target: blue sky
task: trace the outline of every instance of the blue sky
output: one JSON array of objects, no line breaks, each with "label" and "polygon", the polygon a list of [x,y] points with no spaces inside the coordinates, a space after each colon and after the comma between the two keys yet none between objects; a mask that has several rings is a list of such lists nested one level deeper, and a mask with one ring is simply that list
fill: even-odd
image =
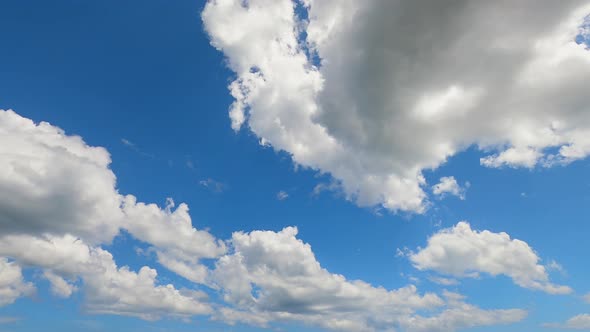
[{"label": "blue sky", "polygon": [[[372,108],[396,113],[385,101],[365,103],[367,96],[386,95],[377,88],[364,95],[364,73],[376,74],[375,68],[338,57],[351,74],[338,76],[338,61],[330,62],[339,46],[344,54],[366,42],[329,37],[338,42],[323,44],[318,36],[316,50],[324,63],[309,62],[325,80],[317,97],[319,108],[337,105],[316,118],[340,145],[354,147],[339,155],[322,152],[312,158],[290,149],[296,145],[275,129],[263,117],[274,107],[288,110],[274,115],[292,130],[307,130],[297,120],[295,108],[306,104],[303,87],[290,92],[276,77],[306,82],[295,70],[273,75],[274,60],[286,54],[264,54],[262,27],[239,21],[246,16],[236,14],[231,23],[255,37],[235,45],[225,34],[219,19],[236,13],[211,3],[203,23],[205,1],[4,1],[0,5],[0,107],[37,123],[45,121],[69,134],[82,137],[87,146],[105,147],[113,161],[108,167],[115,175],[119,195],[133,194],[139,202],[156,203],[164,212],[167,198],[188,204],[193,226],[222,241],[230,241],[234,232],[280,231],[289,226],[297,226],[297,239],[310,244],[316,259],[326,271],[392,291],[413,284],[421,295],[431,292],[442,298],[445,290],[465,296],[465,302],[485,310],[526,310],[527,316],[497,324],[449,325],[430,330],[503,331],[568,331],[567,319],[590,312],[590,304],[582,298],[590,292],[590,271],[587,266],[590,202],[589,162],[585,151],[576,160],[558,152],[561,147],[577,145],[586,132],[590,109],[578,102],[579,90],[553,91],[551,95],[565,95],[562,105],[576,105],[576,111],[543,109],[525,103],[510,114],[535,136],[537,127],[528,127],[531,108],[578,129],[582,136],[556,130],[557,143],[527,142],[524,147],[543,154],[530,163],[504,159],[486,168],[481,158],[523,148],[515,133],[483,128],[481,136],[467,133],[471,117],[456,127],[443,120],[431,129],[416,129],[413,136],[394,136],[402,141],[390,141],[389,133],[356,128],[358,123],[389,122],[385,116],[374,122]],[[175,317],[173,311],[148,320],[121,312],[97,313],[88,309],[88,289],[83,274],[73,277],[77,290],[67,298],[56,297],[42,273],[53,268],[32,264],[18,254],[2,254],[12,266],[20,266],[24,279],[37,289],[0,308],[0,331],[112,331],[252,331],[275,328],[286,331],[321,331],[328,327],[310,318],[282,319],[266,315],[263,308],[242,308],[223,297],[224,288],[187,280],[164,265],[149,248],[162,246],[123,230],[109,240],[95,242],[71,230],[73,235],[112,254],[117,265],[137,272],[145,265],[158,271],[157,284],[202,291],[213,308],[236,308],[269,320],[263,325],[225,319],[210,313]],[[572,289],[560,295],[518,284],[503,267],[495,276],[485,269],[468,266],[464,270],[480,272],[477,278],[445,272],[444,262],[418,264],[413,255],[429,249],[427,239],[450,230],[465,219],[474,231],[503,232],[528,244],[552,285],[564,285]],[[247,120],[238,131],[233,129],[227,112],[234,100],[227,87],[236,79],[248,80],[243,68],[253,60],[239,58],[252,50],[269,86],[276,83],[275,103],[268,107],[261,85],[251,85],[252,97],[245,103]],[[372,168],[383,159],[404,165],[386,169],[385,173],[409,177],[408,183],[424,193],[419,203],[403,205],[407,191],[391,193],[379,185],[368,189],[354,180],[367,174],[378,177],[383,173]],[[415,157],[424,145],[410,143],[434,132],[455,145],[451,154]],[[568,76],[570,67],[546,69],[564,75],[550,78],[558,87],[590,77],[587,63],[573,62],[579,73]],[[449,192],[439,197],[430,189],[443,177],[454,176],[464,199]],[[19,235],[8,215],[12,208],[9,201],[0,203],[2,233],[8,236]],[[458,74],[456,80],[479,84],[491,95],[500,89],[494,80]],[[227,244],[229,251],[198,261],[212,272],[221,256],[236,253],[237,241]],[[354,112],[338,106],[337,91],[350,95],[358,107]],[[254,1],[240,10],[261,15],[264,4]],[[475,107],[500,118],[509,116],[495,110],[496,105]],[[444,286],[431,281],[434,276],[456,279],[456,283]],[[412,324],[396,322],[391,328],[412,331]],[[566,8],[555,13],[555,21],[570,17]],[[423,81],[408,81],[407,87],[433,86]],[[368,323],[369,329],[384,330],[387,323]],[[495,63],[489,66],[516,72],[515,67]],[[495,249],[491,243],[489,249],[517,258],[505,248]],[[5,130],[15,142],[27,137]],[[45,236],[44,232],[31,228],[27,236]],[[429,318],[440,309],[417,311]],[[467,132],[459,139],[444,130]],[[408,47],[392,37],[391,47]],[[583,45],[582,31],[571,40]],[[344,171],[337,165],[362,165]],[[290,311],[282,307],[267,309],[271,312]],[[378,18],[375,8],[362,8]],[[383,25],[358,32],[379,31]],[[442,82],[445,73],[432,72]],[[271,252],[273,259],[290,259]],[[317,193],[318,184],[330,188]],[[415,180],[416,168],[424,181]],[[338,83],[347,76],[352,83]],[[460,97],[470,99],[468,89]],[[274,25],[279,32],[284,20]],[[403,132],[393,125],[387,130]],[[481,122],[494,122],[482,115]],[[560,160],[552,165],[550,155]],[[261,146],[262,137],[271,143]],[[288,195],[278,200],[279,191]],[[439,96],[426,90],[425,96]],[[359,144],[356,137],[368,138]]]}]

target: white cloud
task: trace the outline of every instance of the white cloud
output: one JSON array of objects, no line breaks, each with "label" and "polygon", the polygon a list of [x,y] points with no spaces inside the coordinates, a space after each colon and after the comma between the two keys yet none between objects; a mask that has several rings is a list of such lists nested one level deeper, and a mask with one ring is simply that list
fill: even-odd
[{"label": "white cloud", "polygon": [[19,266],[13,262],[9,262],[6,258],[0,256],[0,307],[11,304],[17,299],[23,296],[29,296],[35,291],[35,287],[30,282],[25,282],[22,273],[20,266]]},{"label": "white cloud", "polygon": [[169,269],[194,282],[203,282],[206,276],[206,268],[198,262],[203,258],[216,258],[225,252],[225,246],[222,242],[217,240],[208,232],[195,229],[192,224],[187,205],[183,203],[173,210],[175,203],[169,198],[166,206],[163,210],[154,204],[137,203],[135,197],[127,195],[123,204],[123,210],[127,218],[124,227],[135,237],[154,246],[159,262]]},{"label": "white cloud", "polygon": [[289,194],[285,191],[282,190],[278,192],[276,196],[278,200],[282,201],[288,198],[289,196]]},{"label": "white cloud", "polygon": [[52,293],[59,297],[66,298],[70,297],[76,290],[77,292],[77,286],[74,285],[66,280],[62,277],[49,270],[45,270],[43,274],[44,277],[50,282],[51,288]]},{"label": "white cloud", "polygon": [[[289,227],[279,232],[261,231],[233,233],[229,254],[225,245],[207,232],[194,228],[186,204],[176,205],[169,199],[164,208],[140,202],[132,195],[121,195],[116,188],[116,177],[109,168],[110,157],[106,149],[88,146],[80,137],[66,135],[62,130],[47,123],[36,124],[10,111],[0,111],[0,141],[11,143],[0,145],[0,188],[11,188],[0,192],[0,256],[16,261],[11,263],[4,259],[0,276],[0,292],[6,292],[6,304],[33,291],[33,286],[23,281],[20,268],[40,268],[56,296],[67,297],[77,290],[83,293],[85,311],[92,313],[127,315],[148,319],[165,317],[186,318],[196,315],[209,315],[229,323],[240,322],[264,326],[276,321],[295,321],[331,329],[353,331],[372,331],[396,328],[409,330],[413,328],[430,329],[436,320],[449,331],[465,327],[509,323],[523,318],[526,312],[517,309],[499,310],[484,310],[468,304],[456,295],[445,294],[444,299],[433,293],[420,294],[415,286],[411,285],[393,290],[373,286],[361,280],[348,280],[321,267],[309,245],[296,238],[297,229]],[[146,243],[162,265],[181,276],[197,283],[204,283],[220,291],[227,306],[212,306],[203,292],[159,284],[156,270],[145,266],[136,271],[117,265],[113,256],[100,246],[109,242],[124,228],[135,238]],[[217,259],[214,271],[209,271],[201,263],[202,258]],[[457,317],[460,311],[470,313],[472,319],[466,316]]]},{"label": "white cloud", "polygon": [[74,283],[81,277],[86,301],[85,305],[88,311],[95,313],[105,313],[134,316],[146,319],[155,319],[163,316],[182,317],[210,313],[212,309],[205,303],[206,295],[192,291],[181,291],[170,285],[156,285],[157,271],[144,265],[138,272],[133,272],[127,267],[117,267],[112,255],[106,250],[88,245],[78,238],[68,235],[60,237],[50,236],[41,237],[25,235],[8,235],[0,237],[0,255],[12,257],[25,266],[39,267],[45,270],[44,276],[51,282],[53,292],[62,297],[68,297],[77,287]]},{"label": "white cloud", "polygon": [[445,292],[445,296],[448,302],[448,309],[444,310],[438,315],[430,317],[415,316],[402,323],[403,331],[414,332],[429,332],[452,331],[480,326],[498,325],[515,323],[524,319],[527,315],[527,311],[520,309],[492,310],[484,310],[464,302],[464,297],[458,294],[449,292]]},{"label": "white cloud", "polygon": [[225,253],[225,246],[208,233],[194,228],[186,204],[181,204],[173,211],[174,204],[170,199],[164,210],[155,205],[138,202],[133,195],[121,196],[115,187],[116,177],[109,168],[110,156],[104,148],[87,146],[80,137],[66,135],[61,129],[44,122],[37,124],[10,111],[0,111],[0,137],[5,144],[0,145],[0,154],[4,155],[0,163],[0,191],[0,229],[5,233],[40,235],[48,233],[56,235],[73,234],[93,244],[110,242],[122,227],[127,230],[135,237],[154,246],[161,264],[177,272],[183,270],[182,275],[194,281],[202,281],[205,277],[205,269],[197,262],[202,258],[213,258]]},{"label": "white cloud", "polygon": [[205,188],[206,188],[212,191],[212,192],[219,193],[223,192],[226,188],[226,185],[211,178],[207,178],[199,181],[199,184]]},{"label": "white cloud", "polygon": [[[523,319],[526,314],[524,310],[483,310],[465,303],[460,299],[444,300],[432,293],[420,295],[415,286],[410,285],[394,290],[388,290],[357,280],[347,280],[344,276],[332,273],[321,267],[309,245],[296,238],[297,228],[288,227],[279,232],[266,231],[238,232],[233,234],[231,244],[235,251],[219,259],[211,276],[213,281],[224,293],[224,300],[232,306],[219,311],[216,318],[230,323],[241,322],[266,327],[272,321],[296,321],[329,329],[351,331],[380,331],[401,328],[405,331],[452,331],[464,327],[509,323]],[[421,316],[420,311],[429,311],[431,316]],[[436,328],[444,325],[444,329]]]},{"label": "white cloud", "polygon": [[540,290],[552,294],[568,294],[572,291],[569,287],[552,284],[549,280],[548,274],[545,267],[539,263],[539,257],[527,243],[517,239],[511,239],[507,233],[495,233],[485,230],[480,232],[473,230],[467,222],[460,222],[452,228],[442,230],[429,238],[427,246],[409,257],[412,262],[419,270],[433,270],[440,273],[457,277],[469,277],[476,276],[480,273],[486,273],[493,276],[500,275],[505,275],[511,278],[518,285],[526,288]]},{"label": "white cloud", "polygon": [[437,284],[439,284],[445,286],[449,286],[458,285],[459,283],[459,281],[457,279],[451,278],[437,277],[435,276],[431,276],[427,279]]},{"label": "white cloud", "polygon": [[[213,46],[223,52],[237,77],[228,87],[235,100],[230,109],[232,128],[246,127],[257,135],[263,143],[288,152],[296,163],[332,175],[349,198],[361,205],[381,205],[391,210],[424,212],[427,200],[423,170],[435,168],[473,144],[487,154],[480,163],[488,167],[532,167],[567,163],[590,155],[590,121],[585,84],[590,78],[590,57],[586,46],[575,43],[576,36],[583,33],[584,18],[590,11],[587,0],[558,3],[553,1],[495,2],[429,4],[391,1],[303,0],[310,21],[303,21],[295,15],[295,0],[220,0],[208,2],[201,16]],[[303,31],[307,37],[305,41],[299,39]]]},{"label": "white cloud", "polygon": [[432,187],[432,191],[435,196],[443,197],[448,194],[459,197],[462,201],[465,197],[466,188],[470,185],[467,183],[465,188],[461,187],[453,176],[448,177],[441,177],[440,182],[433,186]]},{"label": "white cloud", "polygon": [[[169,200],[165,208],[139,202],[131,195],[121,196],[116,188],[116,177],[109,168],[110,156],[104,148],[88,146],[80,137],[66,135],[63,130],[44,122],[37,124],[10,111],[0,111],[0,175],[0,255],[12,258],[23,264],[44,269],[44,275],[50,282],[54,294],[67,298],[77,287],[73,284],[79,276],[83,279],[85,292],[91,311],[136,315],[146,318],[157,317],[164,314],[185,316],[189,314],[206,313],[211,309],[193,295],[187,297],[171,286],[159,286],[155,284],[156,271],[145,266],[138,273],[117,267],[109,253],[100,248],[100,244],[108,243],[124,228],[137,239],[151,245],[161,264],[192,281],[202,282],[206,279],[207,269],[199,263],[201,259],[218,257],[225,252],[225,245],[207,232],[194,229],[186,204],[180,204],[175,210],[173,201]],[[105,287],[104,283],[111,285],[112,289]],[[135,294],[133,289],[143,292]]]},{"label": "white cloud", "polygon": [[573,317],[569,319],[564,323],[547,323],[542,326],[546,327],[563,329],[586,330],[590,330],[590,314],[581,314]]}]

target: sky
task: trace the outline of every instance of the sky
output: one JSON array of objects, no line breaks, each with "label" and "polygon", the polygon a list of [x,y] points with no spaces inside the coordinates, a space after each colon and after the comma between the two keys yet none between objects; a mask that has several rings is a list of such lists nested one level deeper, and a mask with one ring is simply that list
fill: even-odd
[{"label": "sky", "polygon": [[0,331],[409,331],[590,331],[590,270],[587,263],[590,205],[590,112],[587,88],[590,77],[590,1],[522,1],[518,2],[299,0],[181,0],[77,1],[3,0],[0,9]]}]

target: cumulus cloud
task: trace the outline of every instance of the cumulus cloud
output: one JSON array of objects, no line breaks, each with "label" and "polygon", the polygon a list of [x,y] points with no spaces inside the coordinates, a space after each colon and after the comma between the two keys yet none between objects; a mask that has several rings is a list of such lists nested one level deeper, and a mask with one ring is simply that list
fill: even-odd
[{"label": "cumulus cloud", "polygon": [[52,236],[9,235],[0,237],[0,255],[11,257],[24,266],[36,267],[45,270],[44,276],[50,281],[52,292],[60,297],[67,297],[79,287],[75,283],[81,277],[86,301],[85,306],[89,312],[136,316],[145,319],[155,319],[163,316],[182,317],[209,313],[212,309],[204,301],[206,295],[191,291],[181,291],[170,285],[156,285],[157,271],[144,265],[138,272],[133,272],[127,267],[117,267],[112,255],[106,250],[88,245],[78,238],[68,235],[60,237]]},{"label": "cumulus cloud", "polygon": [[110,253],[100,248],[101,244],[109,243],[123,228],[139,240],[151,245],[162,265],[192,281],[204,282],[208,270],[199,263],[202,258],[216,258],[225,252],[225,245],[207,232],[193,228],[187,204],[181,204],[176,208],[170,199],[165,208],[140,202],[132,195],[120,195],[116,187],[116,177],[110,169],[110,156],[104,148],[88,146],[80,137],[67,135],[59,128],[44,122],[37,124],[11,111],[0,111],[0,176],[0,255],[14,259],[20,264],[44,269],[43,275],[50,282],[52,293],[67,298],[77,289],[76,280],[82,278],[90,311],[135,315],[145,318],[158,317],[166,313],[173,316],[206,313],[210,311],[208,305],[201,303],[202,294],[194,293],[187,297],[171,285],[161,286],[156,284],[156,271],[146,266],[136,273],[125,267],[117,267]]},{"label": "cumulus cloud", "polygon": [[441,177],[440,182],[434,185],[432,189],[433,194],[437,196],[442,198],[446,195],[451,195],[456,196],[463,200],[465,199],[465,195],[466,189],[469,185],[468,182],[465,187],[461,187],[453,176],[449,177]]},{"label": "cumulus cloud", "polygon": [[[586,45],[575,41],[588,33],[584,19],[590,12],[588,0],[559,3],[553,1],[424,3],[391,1],[315,0],[217,0],[208,2],[201,15],[213,46],[223,52],[237,77],[228,87],[234,100],[229,112],[233,129],[248,128],[260,138],[261,143],[290,153],[295,163],[332,175],[348,198],[362,205],[381,205],[391,210],[424,212],[427,200],[423,170],[436,168],[449,158],[471,146],[476,146],[486,154],[480,161],[486,167],[534,167],[568,163],[590,155],[590,121],[585,84],[590,78],[590,54]],[[305,20],[297,15],[306,11]]]},{"label": "cumulus cloud", "polygon": [[477,276],[481,273],[486,273],[493,276],[502,275],[508,276],[518,285],[525,288],[540,290],[552,294],[567,294],[572,292],[571,288],[551,283],[545,266],[539,264],[540,259],[535,252],[526,242],[516,239],[511,239],[507,233],[494,233],[486,230],[482,231],[472,230],[468,222],[460,222],[455,226],[449,229],[444,229],[430,237],[426,247],[409,256],[414,266],[420,270],[432,270],[447,275],[458,277],[472,277]]},{"label": "cumulus cloud", "polygon": [[[10,111],[0,111],[0,141],[11,143],[0,145],[0,188],[11,188],[0,192],[0,257],[8,257],[0,260],[0,293],[3,305],[9,304],[19,297],[31,294],[35,287],[23,280],[21,268],[35,268],[49,282],[52,293],[65,299],[77,291],[83,292],[85,311],[92,313],[126,315],[151,320],[163,317],[188,318],[197,315],[206,315],[230,323],[240,322],[260,326],[269,326],[274,322],[294,321],[336,330],[357,331],[373,331],[391,329],[426,331],[439,324],[449,331],[466,327],[508,323],[522,319],[527,312],[517,309],[485,310],[467,303],[459,295],[422,293],[413,285],[390,290],[329,272],[320,265],[309,245],[297,238],[297,228],[289,227],[279,232],[265,231],[235,232],[228,245],[194,226],[186,204],[175,204],[170,198],[163,208],[153,204],[139,202],[135,196],[120,194],[116,187],[116,177],[109,168],[110,157],[106,149],[88,146],[80,137],[67,135],[60,129],[47,123],[37,124]],[[211,304],[204,292],[159,283],[156,270],[147,266],[135,270],[117,264],[113,255],[101,246],[112,241],[122,229],[149,247],[149,251],[155,253],[159,263],[188,280],[211,287],[222,294],[223,304]],[[205,258],[217,259],[211,272],[200,262]]]},{"label": "cumulus cloud", "polygon": [[[234,233],[231,241],[233,252],[219,259],[211,276],[213,281],[224,292],[224,300],[231,306],[220,311],[216,318],[231,323],[240,322],[267,327],[272,321],[297,321],[329,329],[352,331],[380,331],[400,328],[405,331],[453,331],[459,328],[515,322],[524,318],[526,312],[518,309],[502,310],[483,310],[466,303],[457,295],[446,301],[432,293],[419,294],[415,286],[411,285],[393,290],[373,286],[365,282],[357,280],[347,280],[344,276],[332,273],[321,267],[310,246],[297,238],[297,228],[288,227],[278,232],[266,231],[240,232]],[[431,312],[428,316],[420,315],[422,311]]]},{"label": "cumulus cloud", "polygon": [[590,330],[590,314],[581,314],[573,317],[569,319],[564,323],[547,323],[543,325],[544,327],[564,329],[583,330]]},{"label": "cumulus cloud", "polygon": [[29,282],[24,281],[21,269],[18,265],[13,262],[9,262],[7,258],[3,257],[0,257],[0,307],[11,304],[17,299],[23,296],[29,296],[35,291],[35,287]]}]

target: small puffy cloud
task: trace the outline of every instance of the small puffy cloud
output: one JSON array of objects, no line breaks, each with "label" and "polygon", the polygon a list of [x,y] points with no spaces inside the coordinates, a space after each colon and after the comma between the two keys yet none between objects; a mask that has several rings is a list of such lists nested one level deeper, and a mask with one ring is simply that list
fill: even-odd
[{"label": "small puffy cloud", "polygon": [[282,201],[288,198],[289,196],[289,194],[285,191],[282,190],[278,192],[276,196],[277,200]]},{"label": "small puffy cloud", "polygon": [[9,262],[5,257],[0,257],[0,307],[11,304],[17,299],[24,296],[29,296],[35,291],[35,287],[30,282],[25,282],[22,273],[20,266],[13,262]]},{"label": "small puffy cloud", "polygon": [[569,319],[564,323],[549,323],[543,324],[544,327],[564,329],[581,330],[590,330],[590,314],[581,314],[573,317]]},{"label": "small puffy cloud", "polygon": [[512,2],[478,2],[432,3],[389,1],[320,0],[248,0],[207,1],[202,14],[203,23],[213,46],[224,54],[235,77],[228,90],[234,100],[228,112],[232,129],[248,128],[264,144],[289,153],[296,164],[331,175],[347,198],[362,206],[380,205],[392,211],[424,212],[428,204],[423,171],[439,167],[450,158],[474,145],[485,154],[480,163],[486,167],[532,167],[566,164],[590,155],[590,123],[586,84],[590,78],[590,59],[587,45],[589,4],[582,0],[564,2],[531,0]]},{"label": "small puffy cloud", "polygon": [[446,195],[452,195],[458,197],[462,200],[464,200],[466,191],[469,186],[468,181],[465,186],[466,187],[461,187],[453,176],[448,177],[441,177],[439,183],[435,184],[432,188],[433,194],[437,196],[442,198]]},{"label": "small puffy cloud", "polygon": [[411,261],[418,270],[432,270],[447,275],[458,277],[470,277],[485,273],[495,276],[500,274],[508,276],[518,285],[525,288],[540,290],[552,294],[567,294],[572,292],[571,288],[551,283],[545,266],[539,264],[540,259],[534,251],[526,242],[516,239],[511,239],[507,233],[494,233],[486,230],[482,231],[472,230],[468,222],[460,222],[455,226],[449,229],[444,229],[430,237],[426,246],[410,256]]},{"label": "small puffy cloud", "polygon": [[[441,331],[436,326],[444,326],[444,331],[454,331],[461,328],[517,322],[525,317],[526,311],[516,309],[502,310],[484,310],[465,303],[458,295],[451,298],[445,295],[446,301],[432,293],[419,294],[417,288],[412,285],[393,290],[373,286],[360,280],[347,280],[344,276],[332,273],[321,267],[310,246],[297,238],[298,228],[288,227],[278,232],[266,231],[240,232],[234,233],[231,241],[233,252],[219,259],[211,275],[212,281],[224,293],[224,299],[231,307],[220,309],[215,318],[230,323],[240,322],[258,326],[269,327],[272,322],[296,321],[333,330],[352,331],[380,331],[400,329],[404,331]],[[419,311],[429,311],[430,315],[422,316]]]}]

